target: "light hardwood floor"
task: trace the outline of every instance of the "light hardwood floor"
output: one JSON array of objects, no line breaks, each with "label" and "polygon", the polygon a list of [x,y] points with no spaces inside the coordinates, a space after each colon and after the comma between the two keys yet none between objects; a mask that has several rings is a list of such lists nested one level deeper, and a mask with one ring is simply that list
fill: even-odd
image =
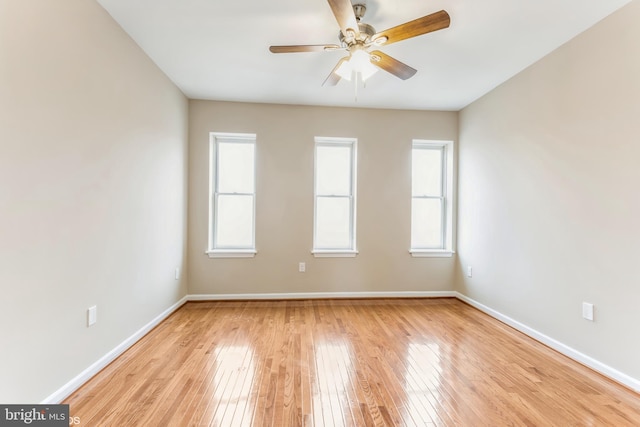
[{"label": "light hardwood floor", "polygon": [[186,304],[69,398],[71,416],[79,417],[83,426],[308,426],[508,426],[640,426],[640,396],[455,299],[406,299],[398,300],[335,300],[210,302]]}]

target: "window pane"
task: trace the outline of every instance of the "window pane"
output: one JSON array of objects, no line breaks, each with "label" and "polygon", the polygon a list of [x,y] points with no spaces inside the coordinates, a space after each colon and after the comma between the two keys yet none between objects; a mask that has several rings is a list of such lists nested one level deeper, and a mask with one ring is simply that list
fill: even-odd
[{"label": "window pane", "polygon": [[254,190],[254,144],[248,143],[228,143],[222,142],[218,144],[218,150],[217,154],[218,160],[217,166],[218,192],[225,193],[252,193]]},{"label": "window pane", "polygon": [[415,148],[412,151],[412,196],[442,196],[442,164],[443,150],[440,148],[435,149]]},{"label": "window pane", "polygon": [[316,149],[316,195],[351,195],[351,148],[342,146],[323,146],[319,145]]},{"label": "window pane", "polygon": [[219,195],[217,199],[216,232],[214,248],[253,248],[253,196],[239,195]]},{"label": "window pane", "polygon": [[351,249],[350,232],[350,199],[346,197],[318,197],[316,209],[316,235],[315,248],[320,249]]},{"label": "window pane", "polygon": [[442,235],[442,201],[439,199],[425,199],[413,198],[412,203],[411,247],[415,249],[438,249],[443,248]]}]

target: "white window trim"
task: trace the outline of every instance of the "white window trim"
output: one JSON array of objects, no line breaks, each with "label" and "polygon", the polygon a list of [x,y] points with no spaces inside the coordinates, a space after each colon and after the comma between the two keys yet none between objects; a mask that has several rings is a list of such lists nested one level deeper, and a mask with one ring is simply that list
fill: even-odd
[{"label": "white window trim", "polygon": [[[214,248],[215,221],[214,216],[215,209],[216,175],[216,151],[217,142],[226,142],[249,143],[256,145],[257,135],[250,133],[232,133],[210,132],[209,149],[209,201],[208,224],[208,240],[206,254],[211,258],[243,258],[254,257],[257,252],[255,242],[256,214],[255,167],[256,161],[254,156],[254,181],[253,204],[252,245],[252,247],[246,248]],[[256,156],[255,150],[253,155]]]},{"label": "white window trim", "polygon": [[428,258],[426,257],[441,258],[447,258],[452,257],[455,253],[454,251],[446,250],[439,250],[433,249],[435,250],[419,249],[412,249],[409,251],[413,257],[419,258],[423,257]]},{"label": "white window trim", "polygon": [[453,195],[454,187],[454,145],[453,141],[432,140],[425,140],[413,139],[411,148],[420,147],[434,147],[443,149],[443,177],[444,211],[444,218],[443,235],[444,248],[437,249],[417,248],[410,248],[409,251],[413,257],[452,257],[455,252],[454,243],[454,193]]},{"label": "white window trim", "polygon": [[[313,223],[313,248],[311,251],[314,257],[332,257],[341,258],[354,257],[358,254],[357,247],[356,233],[357,203],[357,138],[333,137],[314,137],[314,214]],[[351,148],[351,195],[350,199],[351,209],[350,227],[351,231],[351,248],[339,248],[334,249],[328,248],[318,248],[315,246],[316,238],[316,213],[318,196],[316,192],[315,178],[316,174],[316,148],[321,145],[345,146]]]},{"label": "white window trim", "polygon": [[328,250],[316,249],[312,251],[313,256],[317,258],[349,258],[356,257],[359,251],[332,250]]},{"label": "white window trim", "polygon": [[224,249],[226,250],[207,250],[206,253],[210,258],[250,258],[255,257],[257,250],[230,250]]}]

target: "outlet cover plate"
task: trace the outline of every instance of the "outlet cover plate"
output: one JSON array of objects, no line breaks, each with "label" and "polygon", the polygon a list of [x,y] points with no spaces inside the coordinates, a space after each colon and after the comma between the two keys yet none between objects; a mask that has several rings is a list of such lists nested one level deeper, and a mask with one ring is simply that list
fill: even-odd
[{"label": "outlet cover plate", "polygon": [[582,314],[583,318],[587,320],[592,321],[594,320],[594,305],[590,303],[584,302],[583,301],[582,310]]},{"label": "outlet cover plate", "polygon": [[97,322],[97,306],[93,306],[88,308],[87,313],[87,326],[91,326]]}]

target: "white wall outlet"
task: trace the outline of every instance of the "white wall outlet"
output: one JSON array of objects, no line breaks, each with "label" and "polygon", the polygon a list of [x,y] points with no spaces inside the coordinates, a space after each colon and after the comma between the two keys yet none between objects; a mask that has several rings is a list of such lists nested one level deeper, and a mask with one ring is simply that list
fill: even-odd
[{"label": "white wall outlet", "polygon": [[304,262],[300,262],[299,265],[299,269],[298,267],[299,272],[305,272],[306,270],[306,263]]},{"label": "white wall outlet", "polygon": [[87,326],[91,326],[97,322],[97,306],[92,306],[87,309]]},{"label": "white wall outlet", "polygon": [[472,267],[473,266],[467,266],[467,277],[470,278],[472,277],[472,272],[473,274]]},{"label": "white wall outlet", "polygon": [[583,318],[587,320],[592,321],[594,320],[594,305],[590,303],[584,302],[583,301],[582,308],[582,314]]},{"label": "white wall outlet", "polygon": [[181,268],[177,267],[175,269],[175,280],[179,280],[180,276],[180,269]]}]

